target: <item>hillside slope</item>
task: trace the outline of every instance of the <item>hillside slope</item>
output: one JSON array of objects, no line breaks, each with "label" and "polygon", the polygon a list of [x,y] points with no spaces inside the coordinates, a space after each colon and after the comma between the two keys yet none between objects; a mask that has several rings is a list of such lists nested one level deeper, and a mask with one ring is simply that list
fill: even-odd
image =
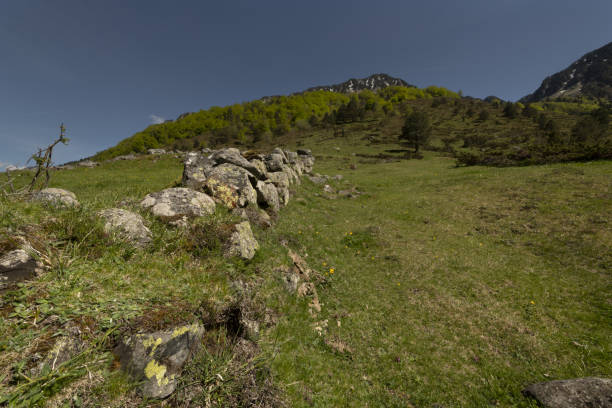
[{"label": "hillside slope", "polygon": [[[137,205],[146,194],[177,184],[184,166],[173,155],[149,156],[53,173],[52,186],[73,190],[83,205],[78,209],[59,209],[0,195],[0,251],[5,250],[14,231],[27,232],[49,261],[49,271],[3,294],[0,305],[0,400],[8,394],[25,406],[146,407],[171,406],[281,406],[279,400],[291,407],[378,406],[534,407],[520,392],[529,383],[585,376],[612,377],[609,361],[612,329],[609,316],[611,245],[609,185],[610,161],[509,168],[455,167],[453,159],[427,151],[422,160],[406,160],[405,149],[386,140],[373,121],[346,124],[345,137],[334,137],[334,128],[320,128],[298,141],[316,155],[314,171],[330,176],[324,183],[304,177],[300,186],[293,185],[291,201],[278,212],[273,228],[252,227],[260,247],[252,261],[223,258],[213,233],[237,217],[220,209],[213,217],[201,217],[186,228],[172,228]],[[142,398],[137,385],[122,374],[111,354],[120,335],[160,329],[195,319],[209,321],[201,350],[183,371],[176,392],[165,401]],[[119,206],[142,214],[154,237],[146,251],[111,242],[96,217],[100,209]],[[57,340],[75,327],[90,347],[58,369],[35,375],[30,372]],[[301,256],[316,278],[319,311],[313,305],[313,297],[293,294],[284,273],[295,265],[288,248]],[[230,321],[246,316],[261,325],[257,336],[237,331],[232,324],[220,325],[229,315]],[[15,174],[17,187],[27,182],[28,172]]]},{"label": "hillside slope", "polygon": [[544,79],[540,87],[533,93],[522,98],[520,102],[527,103],[545,100],[552,100],[564,97],[582,97],[612,100],[612,41],[606,45],[600,48],[586,54],[565,69]]}]

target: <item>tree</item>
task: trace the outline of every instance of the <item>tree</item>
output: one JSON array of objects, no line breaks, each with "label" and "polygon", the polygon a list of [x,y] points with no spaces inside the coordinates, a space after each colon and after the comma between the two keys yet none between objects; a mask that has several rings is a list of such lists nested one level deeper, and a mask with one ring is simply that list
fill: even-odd
[{"label": "tree", "polygon": [[414,111],[406,116],[405,122],[400,136],[400,140],[404,140],[408,143],[413,145],[415,149],[415,153],[419,151],[419,147],[427,142],[431,134],[431,123],[427,114],[420,111]]}]

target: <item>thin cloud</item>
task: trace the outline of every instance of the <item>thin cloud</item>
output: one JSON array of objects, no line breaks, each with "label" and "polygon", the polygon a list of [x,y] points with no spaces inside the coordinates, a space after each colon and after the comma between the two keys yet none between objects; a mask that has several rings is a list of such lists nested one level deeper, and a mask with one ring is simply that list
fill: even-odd
[{"label": "thin cloud", "polygon": [[159,116],[154,114],[151,114],[150,117],[152,123],[155,124],[160,124],[165,122],[165,118]]}]

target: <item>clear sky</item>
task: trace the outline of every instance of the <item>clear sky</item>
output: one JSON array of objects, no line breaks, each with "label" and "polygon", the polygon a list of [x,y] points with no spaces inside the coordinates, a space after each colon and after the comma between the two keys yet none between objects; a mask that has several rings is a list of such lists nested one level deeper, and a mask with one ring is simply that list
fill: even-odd
[{"label": "clear sky", "polygon": [[58,134],[60,121],[65,123],[70,144],[58,147],[54,157],[57,163],[86,157],[111,146],[157,120],[176,118],[180,113],[255,99],[266,95],[283,94],[381,72],[402,78],[416,86],[440,85],[476,97],[494,95],[513,101],[536,89],[544,77],[562,69],[582,55],[612,41],[612,0],[437,0],[321,1],[263,0],[227,1],[147,0],[3,0],[0,9],[0,167],[10,163],[22,166],[36,147],[48,144]]}]

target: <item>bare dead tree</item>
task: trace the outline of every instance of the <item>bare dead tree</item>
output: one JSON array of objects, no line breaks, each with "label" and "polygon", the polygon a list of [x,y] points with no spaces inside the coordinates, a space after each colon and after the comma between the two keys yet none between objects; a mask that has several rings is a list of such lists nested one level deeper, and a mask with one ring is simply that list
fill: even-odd
[{"label": "bare dead tree", "polygon": [[45,188],[49,185],[50,176],[49,169],[52,164],[52,155],[53,149],[57,144],[62,143],[65,145],[69,142],[69,139],[65,137],[65,127],[63,123],[60,126],[60,134],[58,139],[44,149],[39,148],[37,152],[31,156],[28,162],[31,160],[35,162],[36,166],[36,171],[28,187],[28,192],[33,192],[39,177],[44,173],[45,177],[43,184],[38,188],[41,189]]}]

